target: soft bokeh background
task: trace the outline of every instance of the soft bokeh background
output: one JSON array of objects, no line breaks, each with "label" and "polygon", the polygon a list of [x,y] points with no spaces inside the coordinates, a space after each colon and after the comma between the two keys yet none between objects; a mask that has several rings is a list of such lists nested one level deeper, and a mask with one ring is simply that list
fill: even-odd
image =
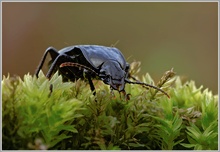
[{"label": "soft bokeh background", "polygon": [[[2,9],[2,71],[3,75],[11,74],[9,75],[17,74],[21,76],[29,72],[33,74],[45,50],[50,46],[60,49],[67,46],[78,44],[96,44],[109,46],[117,42],[116,47],[120,49],[129,63],[135,60],[141,61],[142,65],[141,75],[147,72],[156,80],[159,80],[163,73],[173,67],[175,72],[179,75],[183,76],[190,80],[195,80],[198,87],[202,85],[209,88],[215,93],[217,93],[218,87],[218,2],[212,2],[129,2],[98,2],[94,3],[82,2],[2,2]],[[46,66],[44,70],[46,73]]]}]

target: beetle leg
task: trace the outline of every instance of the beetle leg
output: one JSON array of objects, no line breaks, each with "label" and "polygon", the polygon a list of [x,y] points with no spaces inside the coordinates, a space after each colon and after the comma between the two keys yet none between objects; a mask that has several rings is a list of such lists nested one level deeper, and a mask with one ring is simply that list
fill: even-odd
[{"label": "beetle leg", "polygon": [[63,60],[66,60],[66,56],[62,55],[58,55],[54,61],[53,62],[48,72],[47,73],[46,77],[50,79],[52,74],[53,74],[54,71],[56,67],[57,66],[62,63]]},{"label": "beetle leg", "polygon": [[87,76],[87,80],[88,79],[91,90],[92,91],[94,96],[96,95],[96,93],[94,85],[90,76]]},{"label": "beetle leg", "polygon": [[50,93],[49,93],[48,97],[50,97],[53,91],[53,86],[54,85],[50,84],[49,89],[50,89]]},{"label": "beetle leg", "polygon": [[91,73],[95,73],[97,75],[99,74],[95,72],[95,71],[88,67],[84,65],[77,63],[69,62],[65,62],[61,64],[60,63],[60,67],[70,66],[74,67],[78,67],[80,70],[83,69],[83,73],[85,74],[84,77],[86,77],[88,79],[91,91],[92,91],[94,96],[95,96],[96,93],[95,88],[90,75]]},{"label": "beetle leg", "polygon": [[51,47],[49,47],[45,52],[41,60],[39,65],[36,70],[35,74],[38,79],[39,70],[40,71],[44,63],[48,53],[49,53],[52,59],[52,60],[56,60],[54,59],[60,54],[56,51],[57,50]]},{"label": "beetle leg", "polygon": [[130,94],[126,94],[125,90],[120,91],[123,93],[124,98],[126,101],[130,100]]}]

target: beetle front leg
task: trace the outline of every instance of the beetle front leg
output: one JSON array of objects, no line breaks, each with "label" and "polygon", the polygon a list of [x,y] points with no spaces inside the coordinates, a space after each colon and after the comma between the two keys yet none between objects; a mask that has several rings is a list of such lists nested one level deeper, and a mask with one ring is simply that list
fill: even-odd
[{"label": "beetle front leg", "polygon": [[121,91],[126,101],[130,100],[130,95],[132,94],[126,94],[126,92],[127,91],[123,90]]},{"label": "beetle front leg", "polygon": [[49,53],[52,59],[52,60],[56,60],[55,59],[59,54],[56,50],[55,48],[51,47],[49,47],[45,52],[40,62],[40,63],[37,68],[35,74],[38,79],[38,76],[40,70],[41,70],[46,58],[48,53]]},{"label": "beetle front leg", "polygon": [[59,66],[63,61],[67,60],[67,58],[68,56],[61,54],[62,55],[58,55],[54,60],[50,67],[50,68],[47,73],[46,77],[50,79],[52,75],[56,69],[56,66]]}]

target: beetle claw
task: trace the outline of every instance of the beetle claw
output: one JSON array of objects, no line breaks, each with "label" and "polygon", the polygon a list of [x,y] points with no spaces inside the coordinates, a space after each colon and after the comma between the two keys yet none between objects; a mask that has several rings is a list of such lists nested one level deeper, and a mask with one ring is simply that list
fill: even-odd
[{"label": "beetle claw", "polygon": [[124,97],[124,98],[126,101],[130,100],[130,95],[132,94],[126,94],[125,90],[122,90],[124,91],[120,91],[123,93]]}]

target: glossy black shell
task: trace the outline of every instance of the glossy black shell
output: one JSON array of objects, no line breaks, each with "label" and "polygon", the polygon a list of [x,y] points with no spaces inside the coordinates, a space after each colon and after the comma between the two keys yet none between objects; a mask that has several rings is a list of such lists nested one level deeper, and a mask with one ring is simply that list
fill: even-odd
[{"label": "glossy black shell", "polygon": [[76,55],[75,50],[77,53],[77,50],[81,50],[81,51],[83,55],[90,64],[96,69],[106,61],[110,60],[114,60],[118,62],[121,66],[121,67],[124,71],[126,67],[126,62],[124,57],[122,53],[117,48],[113,47],[109,47],[97,45],[74,45],[76,46],[72,46],[64,48],[59,51],[60,54],[69,54],[67,55],[72,56]]}]

